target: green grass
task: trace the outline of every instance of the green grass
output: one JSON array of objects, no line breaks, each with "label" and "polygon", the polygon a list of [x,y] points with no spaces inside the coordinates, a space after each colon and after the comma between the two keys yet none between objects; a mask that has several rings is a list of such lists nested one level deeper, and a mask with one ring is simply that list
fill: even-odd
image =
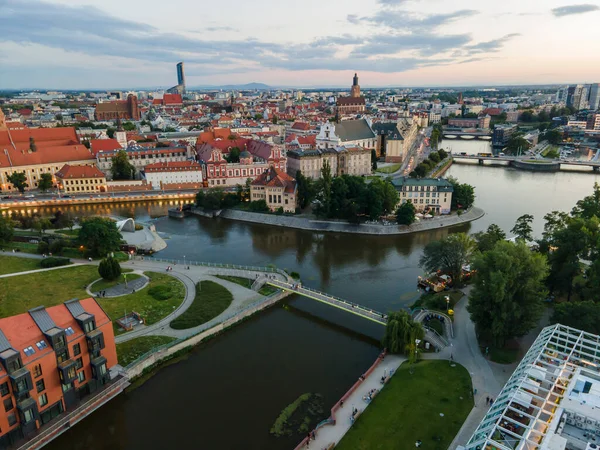
[{"label": "green grass", "polygon": [[264,296],[268,296],[278,291],[279,290],[275,287],[270,285],[265,284],[259,289],[258,293]]},{"label": "green grass", "polygon": [[399,170],[401,166],[401,164],[393,164],[393,165],[382,167],[375,170],[375,172],[387,174],[393,173]]},{"label": "green grass", "polygon": [[[421,450],[446,450],[459,430],[473,406],[471,381],[467,369],[457,364],[453,368],[445,361],[426,360],[414,365],[414,374],[410,375],[408,363],[404,363],[393,376],[391,380],[375,398],[366,410],[357,420],[336,448],[340,450],[364,450],[377,449],[388,450],[413,448],[417,439],[422,441]],[[346,416],[340,420],[349,420]]]},{"label": "green grass", "polygon": [[228,308],[233,300],[231,292],[224,287],[214,282],[206,280],[198,283],[196,291],[196,296],[192,304],[183,314],[172,321],[170,325],[175,329],[188,329],[203,324],[216,317]]},{"label": "green grass", "polygon": [[543,160],[524,160],[524,162],[534,164],[551,164],[552,162],[553,161]]},{"label": "green grass", "polygon": [[[124,296],[112,298],[99,298],[97,299],[100,304],[113,321],[132,311],[139,313],[145,320],[147,325],[152,325],[170,314],[182,303],[185,297],[185,287],[183,283],[177,279],[163,273],[145,272],[150,280],[149,284],[144,288],[132,294]],[[170,287],[175,294],[167,300],[157,300],[148,293],[149,289],[158,285],[166,285]]]},{"label": "green grass", "polygon": [[176,340],[176,338],[165,336],[142,336],[122,343],[116,344],[119,365],[126,366],[138,358],[154,348],[164,345]]},{"label": "green grass", "polygon": [[71,229],[63,229],[59,230],[55,230],[57,231],[54,233],[65,235],[71,237],[78,237],[79,229],[69,230]]},{"label": "green grass", "polygon": [[88,285],[99,277],[96,266],[84,266],[66,267],[61,269],[16,276],[5,278],[0,278],[0,317],[5,317],[26,312],[32,308],[43,305],[47,307],[53,306],[74,298],[85,298],[89,297],[85,289]]},{"label": "green grass", "polygon": [[123,270],[123,273],[116,280],[110,281],[102,279],[98,280],[90,286],[90,291],[95,292],[113,287],[117,285],[125,282],[124,274],[127,273],[127,280],[128,282],[141,277],[141,275],[137,274],[130,274],[131,270]]},{"label": "green grass", "polygon": [[444,326],[438,319],[431,319],[427,324],[427,326],[435,331],[440,335],[443,336],[445,335]]},{"label": "green grass", "polygon": [[38,245],[36,244],[20,242],[10,242],[5,245],[9,249],[15,249],[25,253],[37,254],[37,251]]},{"label": "green grass", "polygon": [[41,268],[40,264],[40,260],[29,258],[23,258],[15,256],[10,256],[0,255],[0,275],[8,274],[27,271],[32,270],[36,270]]}]

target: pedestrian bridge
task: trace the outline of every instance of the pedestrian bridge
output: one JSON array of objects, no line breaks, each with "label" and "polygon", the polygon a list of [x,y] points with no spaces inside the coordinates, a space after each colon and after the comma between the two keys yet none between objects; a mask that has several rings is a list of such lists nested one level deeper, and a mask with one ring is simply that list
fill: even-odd
[{"label": "pedestrian bridge", "polygon": [[[254,289],[260,288],[261,285],[266,284],[321,302],[369,320],[383,326],[387,325],[387,314],[382,313],[366,307],[320,291],[305,287],[300,284],[291,283],[269,278],[265,279],[258,278],[254,283],[252,287]],[[442,349],[449,345],[447,339],[437,334],[434,330],[424,327],[425,333],[425,340],[429,342],[435,347]]]}]

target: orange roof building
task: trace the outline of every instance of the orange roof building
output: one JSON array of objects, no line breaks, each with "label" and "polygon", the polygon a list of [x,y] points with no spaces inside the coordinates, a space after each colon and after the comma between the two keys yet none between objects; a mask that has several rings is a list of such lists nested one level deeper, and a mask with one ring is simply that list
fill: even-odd
[{"label": "orange roof building", "polygon": [[[112,321],[93,298],[74,300],[49,308],[37,307],[26,313],[0,319],[0,394],[4,407],[0,409],[0,448],[7,448],[12,445],[19,447],[42,430],[44,426],[60,415],[78,410],[81,399],[93,396],[98,401],[97,406],[101,406],[121,391],[124,385],[114,384],[111,380],[109,369],[117,364],[117,358]],[[60,427],[48,440],[69,427]]]},{"label": "orange roof building", "polygon": [[139,121],[141,116],[137,98],[134,94],[129,94],[126,100],[120,100],[100,103],[96,105],[95,116],[96,120],[101,121],[105,121],[121,119],[134,120]]},{"label": "orange roof building", "polygon": [[264,200],[271,211],[276,211],[281,209],[285,212],[294,213],[297,205],[297,185],[296,180],[286,173],[272,166],[269,169],[260,175],[251,183],[250,190],[250,196],[252,201],[257,201]]},{"label": "orange roof building", "polygon": [[104,173],[94,166],[81,165],[79,166],[73,166],[66,164],[55,174],[60,190],[65,193],[98,193],[107,191],[107,182]]}]

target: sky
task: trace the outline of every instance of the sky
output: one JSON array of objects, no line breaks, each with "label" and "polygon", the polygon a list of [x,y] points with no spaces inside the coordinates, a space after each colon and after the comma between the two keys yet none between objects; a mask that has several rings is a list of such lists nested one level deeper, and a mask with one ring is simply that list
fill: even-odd
[{"label": "sky", "polygon": [[184,60],[187,87],[261,82],[274,86],[312,87],[317,86],[350,86],[354,72],[358,72],[362,87],[395,86],[448,86],[542,84],[600,82],[600,0],[468,0],[234,0],[218,2],[204,0],[171,0],[160,2],[140,0],[0,0],[0,89],[54,88],[64,89],[168,88],[176,84],[176,63]]}]

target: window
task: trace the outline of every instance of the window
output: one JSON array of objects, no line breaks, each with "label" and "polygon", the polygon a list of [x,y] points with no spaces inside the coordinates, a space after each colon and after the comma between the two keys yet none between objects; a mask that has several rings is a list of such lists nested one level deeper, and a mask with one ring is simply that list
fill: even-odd
[{"label": "window", "polygon": [[76,369],[74,365],[67,370],[67,375],[69,379],[74,379],[76,376]]},{"label": "window", "polygon": [[46,348],[47,348],[47,343],[43,340],[40,341],[36,343],[36,348],[37,346],[38,350],[42,350]]},{"label": "window", "polygon": [[0,385],[0,396],[4,397],[5,396],[9,394],[8,382],[5,382]]},{"label": "window", "polygon": [[81,369],[83,366],[82,358],[80,356],[75,362],[75,366],[77,370]]},{"label": "window", "polygon": [[27,381],[25,377],[23,377],[17,381],[16,384],[16,391],[20,393],[21,392],[28,391],[27,386]]},{"label": "window", "polygon": [[64,335],[60,335],[56,341],[56,347],[64,347],[66,344],[66,339]]},{"label": "window", "polygon": [[68,337],[69,336],[74,334],[74,331],[72,327],[69,327],[65,329],[65,333]]},{"label": "window", "polygon": [[77,375],[79,382],[81,382],[85,381],[86,377],[85,379],[85,373],[86,372],[82,371],[77,374]]},{"label": "window", "polygon": [[45,383],[43,379],[36,381],[36,389],[38,393],[44,391],[45,389]]},{"label": "window", "polygon": [[34,377],[36,377],[36,378],[42,375],[42,369],[40,364],[34,366],[33,371]]},{"label": "window", "polygon": [[14,413],[12,413],[8,415],[8,420],[9,426],[16,424],[17,420],[16,421],[16,417]]},{"label": "window", "polygon": [[4,408],[6,412],[10,411],[12,410],[14,406],[13,404],[12,397],[8,397],[10,398],[5,399],[3,403],[4,403]]},{"label": "window", "polygon": [[34,415],[32,410],[30,409],[28,409],[24,411],[23,412],[24,423],[28,423],[34,419]]},{"label": "window", "polygon": [[60,352],[57,352],[57,361],[59,364],[65,361],[69,358],[68,352],[66,349]]},{"label": "window", "polygon": [[18,370],[22,367],[21,363],[20,358],[16,358],[8,363],[8,372],[11,373]]},{"label": "window", "polygon": [[70,383],[68,384],[61,384],[61,385],[63,392],[67,392],[68,391],[72,388],[72,384]]},{"label": "window", "polygon": [[106,374],[107,368],[106,370],[106,365],[104,362],[99,368],[100,375],[102,375],[102,376]]},{"label": "window", "polygon": [[81,354],[81,349],[80,344],[75,344],[73,347],[73,352],[74,356]]}]

